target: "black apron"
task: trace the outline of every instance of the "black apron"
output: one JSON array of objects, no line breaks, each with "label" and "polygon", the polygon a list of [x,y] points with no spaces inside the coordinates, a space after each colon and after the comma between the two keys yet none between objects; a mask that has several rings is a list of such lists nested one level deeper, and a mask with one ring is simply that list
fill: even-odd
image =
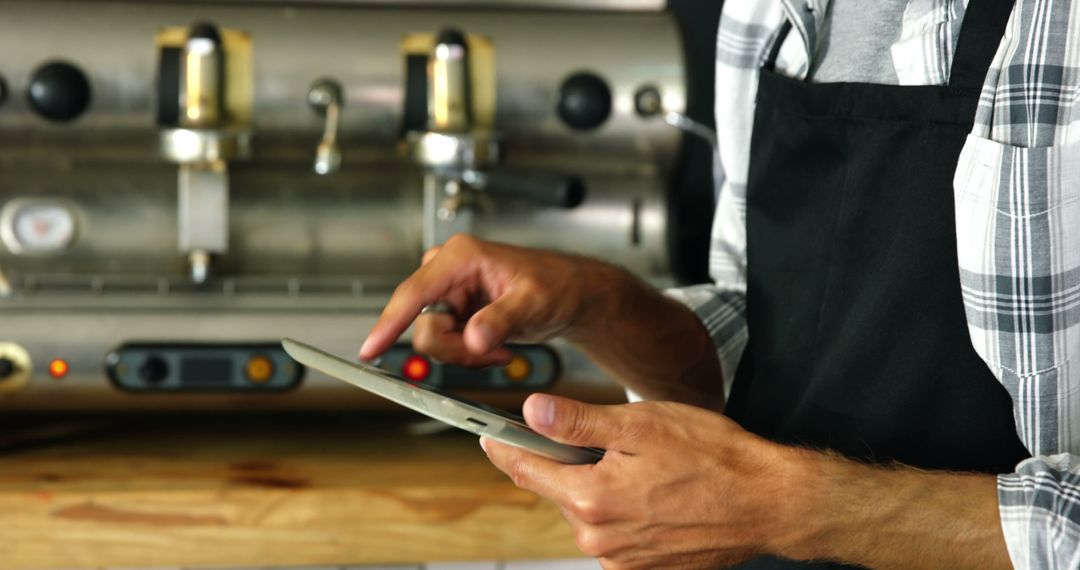
[{"label": "black apron", "polygon": [[[971,131],[980,89],[1007,22],[1012,0],[971,0],[965,16],[947,86],[894,86],[846,83],[814,84],[780,76],[771,71],[782,36],[760,74],[747,191],[748,345],[737,372],[726,412],[748,430],[781,443],[831,449],[860,460],[882,463],[895,461],[919,467],[992,473],[1010,472],[1028,453],[1017,436],[1010,397],[971,346],[962,301],[957,259],[952,178],[967,134]],[[803,564],[765,557],[746,564],[745,568],[840,568],[832,564]]]}]

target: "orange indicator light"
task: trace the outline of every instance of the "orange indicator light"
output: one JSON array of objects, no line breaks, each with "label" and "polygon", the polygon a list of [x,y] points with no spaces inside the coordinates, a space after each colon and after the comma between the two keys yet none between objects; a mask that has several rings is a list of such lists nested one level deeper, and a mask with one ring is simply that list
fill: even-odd
[{"label": "orange indicator light", "polygon": [[426,379],[429,375],[431,371],[431,363],[425,358],[418,355],[412,355],[405,360],[402,366],[402,374],[409,380],[415,382],[420,382]]},{"label": "orange indicator light", "polygon": [[515,382],[519,382],[527,378],[531,371],[531,365],[528,359],[519,354],[513,356],[509,363],[504,368],[504,374],[507,379]]},{"label": "orange indicator light", "polygon": [[244,368],[245,374],[250,382],[258,384],[264,383],[272,378],[274,371],[274,366],[272,361],[267,357],[263,355],[253,355],[247,361]]},{"label": "orange indicator light", "polygon": [[62,379],[69,373],[69,365],[64,359],[54,359],[49,362],[48,371],[51,376],[57,380]]}]

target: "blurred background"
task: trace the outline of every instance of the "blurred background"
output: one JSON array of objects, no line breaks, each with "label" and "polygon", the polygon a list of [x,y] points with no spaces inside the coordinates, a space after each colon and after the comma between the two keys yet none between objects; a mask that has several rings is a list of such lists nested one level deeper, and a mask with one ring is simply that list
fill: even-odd
[{"label": "blurred background", "polygon": [[[443,431],[363,392],[291,361],[277,342],[288,335],[352,359],[393,288],[418,265],[423,251],[460,232],[498,241],[585,254],[622,265],[658,287],[705,281],[713,202],[713,64],[719,0],[354,0],[108,1],[0,0],[0,425],[0,519],[11,533],[0,546],[1,568],[263,567],[596,568],[579,555],[555,508],[514,487],[485,461],[471,436]],[[408,379],[514,410],[533,391],[548,391],[596,402],[624,402],[621,388],[565,343],[516,347],[506,368],[468,369],[445,365],[413,351],[407,336],[377,364]]]}]

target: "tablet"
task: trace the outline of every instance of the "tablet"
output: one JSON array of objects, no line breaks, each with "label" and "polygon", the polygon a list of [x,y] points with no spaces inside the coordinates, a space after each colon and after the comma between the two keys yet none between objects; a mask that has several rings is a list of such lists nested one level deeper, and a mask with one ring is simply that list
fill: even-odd
[{"label": "tablet", "polygon": [[563,463],[572,464],[588,464],[598,462],[604,455],[604,450],[571,446],[556,442],[537,433],[527,426],[523,417],[477,402],[470,401],[432,387],[410,382],[374,366],[348,361],[301,342],[287,338],[282,340],[282,346],[291,357],[302,364],[452,426],[514,446]]}]

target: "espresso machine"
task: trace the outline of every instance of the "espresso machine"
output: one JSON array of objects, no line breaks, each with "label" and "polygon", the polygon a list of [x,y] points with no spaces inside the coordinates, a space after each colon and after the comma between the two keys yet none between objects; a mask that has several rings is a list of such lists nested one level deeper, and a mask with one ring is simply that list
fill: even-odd
[{"label": "espresso machine", "polygon": [[[316,409],[376,407],[377,399],[289,360],[277,342],[288,335],[352,358],[394,287],[418,266],[423,252],[461,231],[492,240],[585,254],[620,264],[659,287],[678,282],[680,242],[689,232],[672,232],[674,184],[685,124],[687,78],[680,27],[659,0],[534,0],[453,2],[305,1],[110,1],[0,0],[0,410]],[[518,346],[510,367],[473,370],[444,365],[413,352],[406,336],[379,364],[406,377],[497,403],[519,401],[531,391],[544,390],[599,401],[618,401],[623,393],[581,354],[562,344]],[[705,240],[703,226],[688,235]]]}]

